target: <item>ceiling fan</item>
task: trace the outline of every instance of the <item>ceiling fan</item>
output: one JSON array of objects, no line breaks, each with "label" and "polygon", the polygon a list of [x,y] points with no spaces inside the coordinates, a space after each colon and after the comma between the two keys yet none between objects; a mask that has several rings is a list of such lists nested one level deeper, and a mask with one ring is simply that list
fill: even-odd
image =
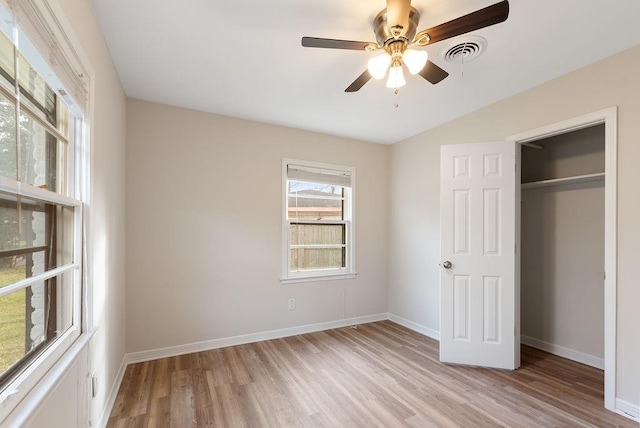
[{"label": "ceiling fan", "polygon": [[387,0],[387,8],[378,13],[373,22],[373,27],[377,42],[368,42],[308,37],[302,37],[302,47],[356,50],[364,50],[368,52],[384,51],[381,54],[369,60],[367,69],[350,85],[346,88],[344,92],[356,92],[372,78],[381,79],[389,72],[386,86],[395,89],[405,85],[403,66],[412,74],[418,74],[435,85],[448,76],[447,72],[429,60],[426,51],[410,49],[414,47],[423,47],[453,37],[503,22],[509,17],[509,2],[505,0],[442,24],[416,33],[420,15],[418,11],[411,5],[410,0]]}]

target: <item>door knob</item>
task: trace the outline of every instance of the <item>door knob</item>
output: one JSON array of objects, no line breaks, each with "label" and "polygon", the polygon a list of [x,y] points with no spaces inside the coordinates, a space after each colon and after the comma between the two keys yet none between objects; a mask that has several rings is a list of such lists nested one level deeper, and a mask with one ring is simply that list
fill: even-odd
[{"label": "door knob", "polygon": [[442,266],[446,269],[450,269],[452,267],[452,263],[450,261],[447,261],[443,262]]}]

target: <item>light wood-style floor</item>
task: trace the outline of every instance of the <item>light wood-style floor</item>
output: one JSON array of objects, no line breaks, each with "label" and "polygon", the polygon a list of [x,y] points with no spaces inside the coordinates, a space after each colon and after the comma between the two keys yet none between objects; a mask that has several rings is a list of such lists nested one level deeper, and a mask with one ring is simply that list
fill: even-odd
[{"label": "light wood-style floor", "polygon": [[637,423],[605,410],[603,406],[603,372],[532,348],[523,347],[521,368],[514,372],[440,364],[438,360],[438,343],[389,321],[384,321],[351,328],[345,328],[191,354],[132,365],[128,367],[114,406],[108,427],[337,427],[454,427],[504,426],[511,427],[638,427]]}]

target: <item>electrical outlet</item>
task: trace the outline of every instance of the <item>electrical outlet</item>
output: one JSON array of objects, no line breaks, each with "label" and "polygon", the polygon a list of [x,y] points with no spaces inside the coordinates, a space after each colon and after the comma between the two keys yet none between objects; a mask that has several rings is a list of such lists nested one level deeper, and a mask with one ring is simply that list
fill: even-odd
[{"label": "electrical outlet", "polygon": [[289,310],[293,310],[295,309],[296,303],[295,298],[290,298],[288,301],[288,308]]}]

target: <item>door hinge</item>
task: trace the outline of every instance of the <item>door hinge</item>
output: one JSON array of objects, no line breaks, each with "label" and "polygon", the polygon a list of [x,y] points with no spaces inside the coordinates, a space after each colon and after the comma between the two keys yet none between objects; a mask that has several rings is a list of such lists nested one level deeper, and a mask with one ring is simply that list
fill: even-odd
[{"label": "door hinge", "polygon": [[606,270],[604,273],[604,280],[606,280]]}]

